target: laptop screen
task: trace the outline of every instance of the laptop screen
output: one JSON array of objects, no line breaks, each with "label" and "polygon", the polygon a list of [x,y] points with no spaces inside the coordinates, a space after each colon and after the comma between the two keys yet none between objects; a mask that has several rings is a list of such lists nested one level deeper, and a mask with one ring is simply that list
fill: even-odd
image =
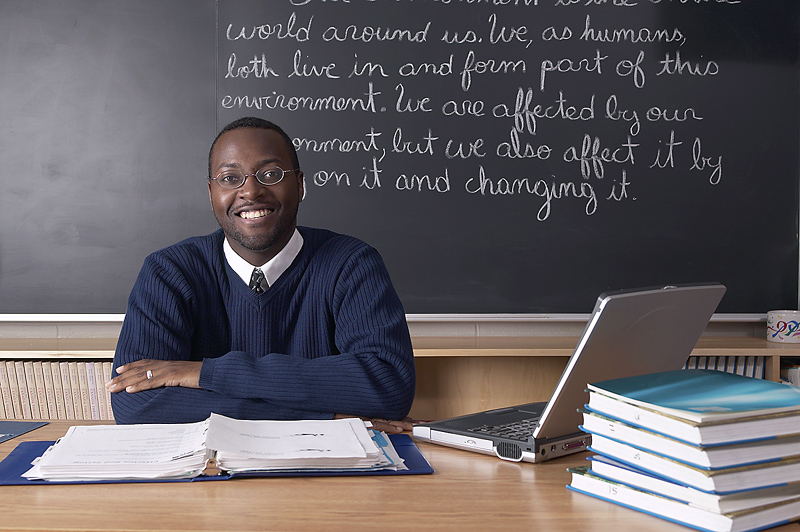
[{"label": "laptop screen", "polygon": [[609,292],[600,295],[585,330],[558,383],[545,409],[541,422],[534,435],[538,438],[554,438],[577,432],[582,417],[578,409],[587,402],[586,384],[592,382],[682,368],[726,291],[724,285],[713,283],[661,287]]}]

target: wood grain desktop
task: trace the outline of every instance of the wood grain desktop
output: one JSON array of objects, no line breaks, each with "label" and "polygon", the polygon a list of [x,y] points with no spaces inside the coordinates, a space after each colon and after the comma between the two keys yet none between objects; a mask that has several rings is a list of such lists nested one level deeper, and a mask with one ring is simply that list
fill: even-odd
[{"label": "wood grain desktop", "polygon": [[[47,531],[51,530],[120,531],[312,530],[316,531],[359,530],[426,530],[469,531],[473,530],[616,531],[680,532],[690,529],[565,489],[571,477],[565,468],[583,463],[587,452],[541,464],[508,463],[495,458],[419,442],[418,446],[436,471],[433,475],[394,477],[326,477],[243,479],[222,482],[13,486],[0,487],[0,530]],[[57,421],[0,445],[0,458],[4,458],[20,441],[56,439],[65,433],[71,422]],[[800,530],[800,525],[795,523],[772,529],[781,532]]]}]

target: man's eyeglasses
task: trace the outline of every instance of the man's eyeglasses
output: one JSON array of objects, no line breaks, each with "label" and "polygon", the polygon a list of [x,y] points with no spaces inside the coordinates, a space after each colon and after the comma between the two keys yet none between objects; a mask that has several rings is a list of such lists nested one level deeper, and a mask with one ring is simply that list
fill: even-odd
[{"label": "man's eyeglasses", "polygon": [[246,174],[237,170],[226,170],[221,172],[214,177],[208,177],[209,181],[215,180],[222,188],[229,189],[235,189],[243,186],[248,176],[253,176],[262,184],[268,186],[277,184],[282,180],[286,172],[295,172],[300,169],[285,170],[279,167],[265,167],[257,171],[253,174]]}]

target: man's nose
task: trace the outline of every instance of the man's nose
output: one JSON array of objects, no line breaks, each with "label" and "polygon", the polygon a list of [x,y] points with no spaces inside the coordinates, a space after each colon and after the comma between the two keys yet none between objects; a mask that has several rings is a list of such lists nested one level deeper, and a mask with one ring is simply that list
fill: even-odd
[{"label": "man's nose", "polygon": [[250,198],[259,197],[266,193],[267,186],[266,186],[259,182],[253,174],[246,175],[245,183],[239,188],[239,195],[242,197],[246,197]]}]

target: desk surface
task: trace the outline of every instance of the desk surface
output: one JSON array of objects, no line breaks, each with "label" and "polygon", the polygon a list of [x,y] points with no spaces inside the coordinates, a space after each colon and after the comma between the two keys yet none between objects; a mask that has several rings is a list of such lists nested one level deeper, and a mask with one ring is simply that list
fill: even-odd
[{"label": "desk surface", "polygon": [[[681,532],[687,528],[566,490],[569,479],[566,467],[582,463],[587,453],[540,464],[517,464],[482,455],[421,443],[419,447],[437,472],[432,475],[389,477],[356,477],[245,479],[217,482],[103,485],[0,486],[0,530],[121,530],[130,531],[171,530],[349,530],[369,529],[476,530],[618,531]],[[21,440],[54,440],[64,434],[70,422],[58,421],[0,445],[0,458],[4,458]],[[798,532],[798,524],[790,524],[773,530]]]}]

